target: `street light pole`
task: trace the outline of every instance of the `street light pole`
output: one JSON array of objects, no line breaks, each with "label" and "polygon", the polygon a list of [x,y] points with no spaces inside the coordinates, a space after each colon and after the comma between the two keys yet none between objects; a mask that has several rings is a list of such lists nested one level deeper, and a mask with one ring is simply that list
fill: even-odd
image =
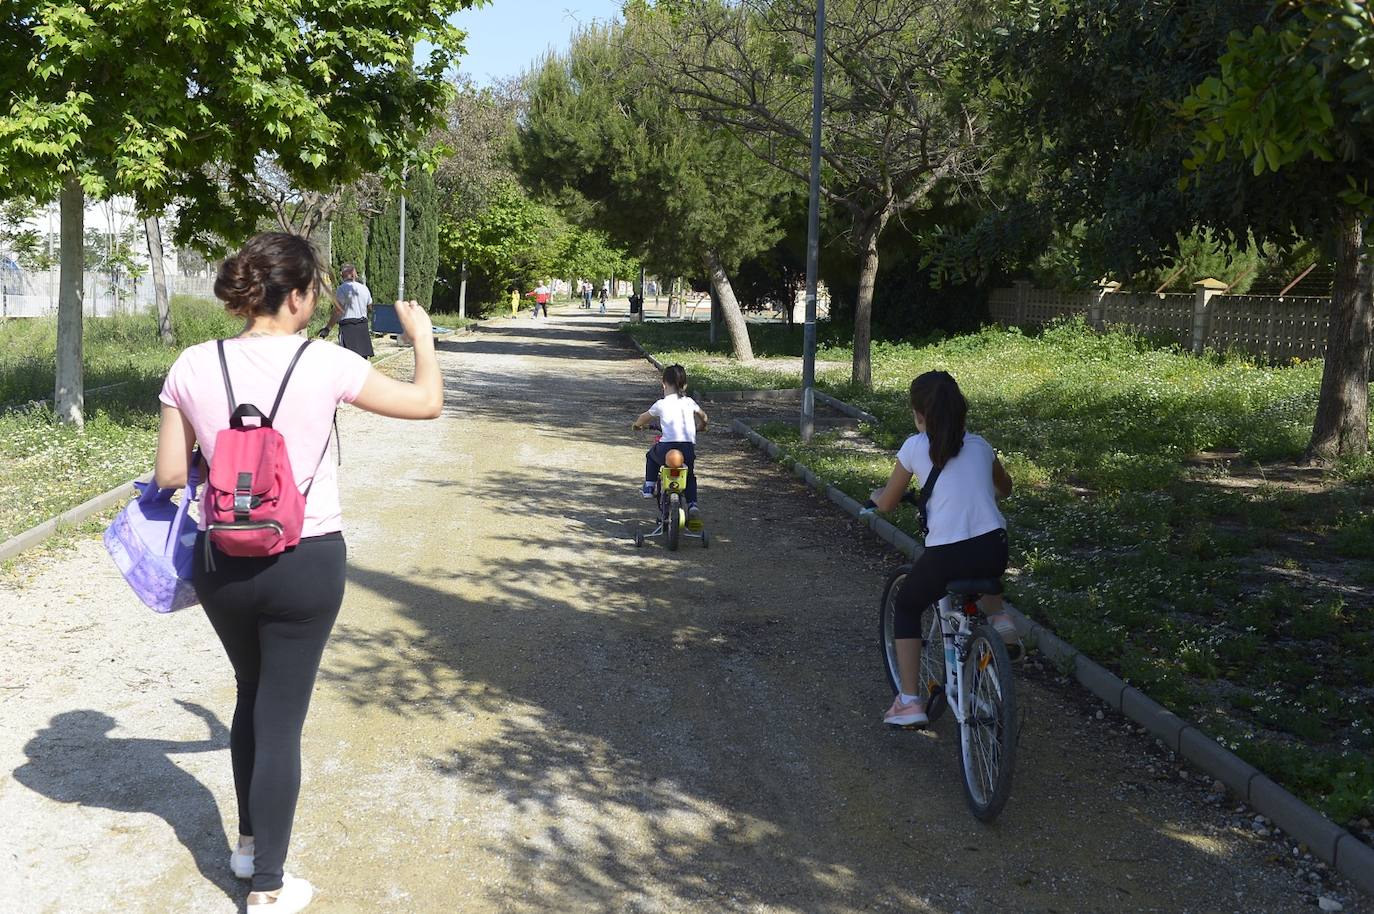
[{"label": "street light pole", "polygon": [[408,168],[403,168],[400,192],[399,227],[399,253],[398,300],[405,301],[406,239],[407,207],[407,200],[405,192],[405,188],[408,172]]},{"label": "street light pole", "polygon": [[804,331],[803,387],[800,426],[801,441],[809,442],[815,433],[815,374],[820,196],[821,142],[824,60],[825,48],[825,0],[817,0],[812,118],[810,190],[808,225],[806,282],[806,307]]}]

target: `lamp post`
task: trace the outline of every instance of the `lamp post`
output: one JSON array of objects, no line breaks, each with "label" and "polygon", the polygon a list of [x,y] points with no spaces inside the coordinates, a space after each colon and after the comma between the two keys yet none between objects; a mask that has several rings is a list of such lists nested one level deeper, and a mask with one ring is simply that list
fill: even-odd
[{"label": "lamp post", "polygon": [[815,372],[820,196],[821,145],[825,26],[825,0],[817,0],[812,117],[810,189],[808,228],[804,338],[803,386],[800,425],[800,434],[803,442],[809,442],[815,433]]},{"label": "lamp post", "polygon": [[406,232],[407,210],[407,202],[405,192],[405,185],[408,169],[403,168],[400,195],[399,228],[399,269],[397,298],[401,301],[405,301]]}]

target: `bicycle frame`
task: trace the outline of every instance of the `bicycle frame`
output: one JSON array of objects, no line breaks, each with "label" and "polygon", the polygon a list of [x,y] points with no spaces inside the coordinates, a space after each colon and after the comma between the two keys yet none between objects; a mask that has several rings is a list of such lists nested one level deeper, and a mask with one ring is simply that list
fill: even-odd
[{"label": "bicycle frame", "polygon": [[968,641],[972,634],[974,621],[977,617],[976,603],[971,602],[966,606],[956,606],[954,596],[947,594],[939,600],[938,609],[945,660],[945,697],[957,723],[962,727],[967,722],[970,702],[970,689],[962,670],[968,654]]}]

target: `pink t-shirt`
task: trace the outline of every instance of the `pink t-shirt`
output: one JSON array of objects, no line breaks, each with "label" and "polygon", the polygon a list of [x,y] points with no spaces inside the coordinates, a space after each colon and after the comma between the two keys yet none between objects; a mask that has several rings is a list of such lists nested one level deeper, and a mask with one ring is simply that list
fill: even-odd
[{"label": "pink t-shirt", "polygon": [[[354,400],[362,390],[370,371],[369,361],[332,342],[315,341],[304,351],[292,375],[273,425],[284,437],[295,480],[303,492],[310,483],[305,509],[302,537],[312,537],[343,530],[335,458],[325,453],[337,404]],[[168,372],[159,400],[178,409],[190,421],[205,458],[213,464],[216,435],[229,426],[230,411],[215,340],[185,349]],[[274,336],[226,340],[225,355],[237,404],[251,403],[265,414],[269,413],[288,365],[303,341],[300,336]]]}]

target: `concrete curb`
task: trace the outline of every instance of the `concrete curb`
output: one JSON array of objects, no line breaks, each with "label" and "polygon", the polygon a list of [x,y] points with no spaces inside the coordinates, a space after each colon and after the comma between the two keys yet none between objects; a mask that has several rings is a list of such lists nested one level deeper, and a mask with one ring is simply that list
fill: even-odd
[{"label": "concrete curb", "polygon": [[4,562],[45,541],[64,528],[84,522],[88,518],[131,499],[135,492],[132,479],[55,517],[41,523],[13,537],[0,545],[0,562]]},{"label": "concrete curb", "polygon": [[[1168,748],[1216,780],[1289,835],[1310,848],[1311,853],[1364,892],[1374,895],[1374,849],[1331,821],[1233,753],[1215,742],[1196,726],[1173,713],[1007,603],[1007,607],[1022,634],[1050,660],[1071,673],[1084,688],[1159,739]],[[779,446],[736,419],[732,428],[771,457],[788,466],[800,477],[897,549],[913,559],[923,550],[920,543],[878,516],[860,517],[861,504],[819,478],[801,463],[782,456]]]},{"label": "concrete curb", "polygon": [[629,341],[632,347],[644,358],[652,364],[655,368],[661,372],[665,366],[661,362],[647,351],[634,336],[627,330],[622,330],[622,332]]},{"label": "concrete curb", "polygon": [[879,420],[874,416],[848,403],[816,389],[814,395],[817,401],[851,417],[870,424],[879,424]]}]

